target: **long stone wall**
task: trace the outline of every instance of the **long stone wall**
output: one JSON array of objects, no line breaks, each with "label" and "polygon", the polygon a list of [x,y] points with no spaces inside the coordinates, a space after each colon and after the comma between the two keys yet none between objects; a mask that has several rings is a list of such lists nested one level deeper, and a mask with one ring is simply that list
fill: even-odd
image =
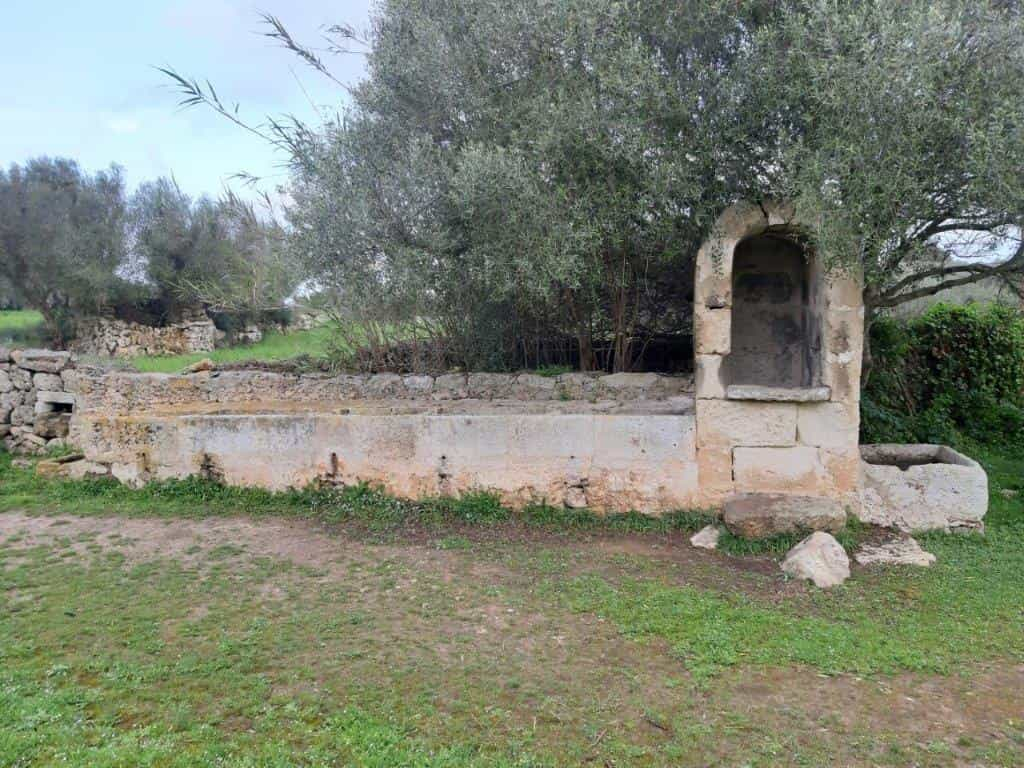
[{"label": "long stone wall", "polygon": [[180,376],[99,371],[85,368],[72,377],[78,405],[72,424],[72,440],[87,456],[68,471],[93,475],[110,474],[131,485],[164,478],[204,475],[230,483],[281,490],[315,483],[342,484],[370,482],[400,496],[419,497],[487,490],[499,493],[506,504],[521,505],[534,501],[607,511],[645,510],[653,512],[694,506],[699,500],[695,441],[696,429],[690,378],[648,374],[592,375],[569,374],[551,379],[530,374],[449,374],[442,376],[305,376],[249,371],[204,372]]},{"label": "long stone wall", "polygon": [[67,389],[67,383],[73,373],[70,353],[39,350],[11,351],[0,346],[0,435],[6,449],[12,452],[39,453],[63,445],[68,434],[75,398]]},{"label": "long stone wall", "polygon": [[77,354],[95,356],[130,357],[145,355],[185,354],[213,351],[218,332],[212,320],[204,318],[163,327],[149,326],[110,318],[96,318],[80,324],[71,348]]}]

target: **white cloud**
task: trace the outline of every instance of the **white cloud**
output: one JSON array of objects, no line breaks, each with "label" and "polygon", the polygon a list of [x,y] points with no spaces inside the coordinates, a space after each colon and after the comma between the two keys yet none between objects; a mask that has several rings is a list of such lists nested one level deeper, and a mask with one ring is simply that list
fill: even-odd
[{"label": "white cloud", "polygon": [[114,134],[121,135],[128,135],[137,133],[141,129],[141,124],[137,119],[131,118],[112,118],[107,121],[107,126]]}]

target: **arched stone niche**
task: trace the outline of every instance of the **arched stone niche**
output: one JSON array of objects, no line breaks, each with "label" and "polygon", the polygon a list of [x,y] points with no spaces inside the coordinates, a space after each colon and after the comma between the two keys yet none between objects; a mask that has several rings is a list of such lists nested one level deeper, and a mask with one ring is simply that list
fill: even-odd
[{"label": "arched stone niche", "polygon": [[828,496],[855,507],[858,481],[859,386],[863,322],[861,281],[854,274],[826,274],[809,235],[788,205],[770,202],[761,204],[738,203],[723,214],[697,257],[694,314],[698,457],[701,490],[707,504],[716,504],[735,493],[762,492]]}]

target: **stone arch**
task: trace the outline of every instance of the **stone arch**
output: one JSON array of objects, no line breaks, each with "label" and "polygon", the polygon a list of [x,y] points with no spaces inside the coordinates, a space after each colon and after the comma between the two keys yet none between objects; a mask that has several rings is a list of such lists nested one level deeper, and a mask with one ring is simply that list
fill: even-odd
[{"label": "stone arch", "polygon": [[698,450],[701,489],[708,503],[717,503],[734,493],[751,492],[828,495],[855,504],[858,470],[859,387],[863,316],[860,280],[853,274],[826,274],[819,255],[804,236],[806,230],[787,203],[767,202],[761,204],[739,203],[725,211],[698,253],[695,276],[694,325]]}]

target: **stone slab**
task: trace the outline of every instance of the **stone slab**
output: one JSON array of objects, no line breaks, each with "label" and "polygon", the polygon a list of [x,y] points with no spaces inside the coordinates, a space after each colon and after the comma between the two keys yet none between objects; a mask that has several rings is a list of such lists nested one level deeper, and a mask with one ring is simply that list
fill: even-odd
[{"label": "stone slab", "polygon": [[759,539],[777,535],[821,530],[834,532],[842,529],[846,522],[846,513],[838,502],[826,498],[795,495],[749,493],[738,495],[728,500],[723,507],[723,521],[731,533],[746,539]]},{"label": "stone slab", "polygon": [[70,363],[70,353],[65,351],[58,351],[35,349],[28,349],[14,351],[10,356],[19,367],[33,372],[60,373]]},{"label": "stone slab", "polygon": [[800,403],[829,401],[831,395],[831,390],[828,386],[810,387],[778,387],[755,385],[731,385],[726,388],[726,398],[730,400],[772,402],[789,402]]}]

